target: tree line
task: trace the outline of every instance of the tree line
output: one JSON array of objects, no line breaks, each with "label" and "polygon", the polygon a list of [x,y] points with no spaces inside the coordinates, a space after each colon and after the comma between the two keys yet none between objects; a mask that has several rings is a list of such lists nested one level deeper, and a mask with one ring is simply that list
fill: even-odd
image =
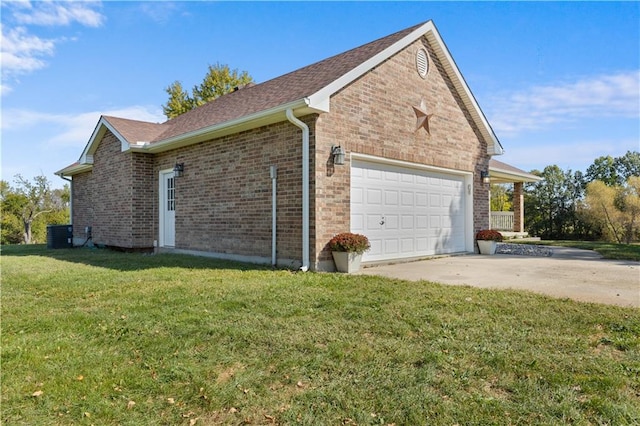
[{"label": "tree line", "polygon": [[[640,153],[636,151],[629,151],[621,157],[602,156],[598,158],[587,168],[586,172],[567,170],[563,170],[556,165],[547,166],[541,171],[535,170],[531,173],[544,179],[539,182],[526,184],[524,197],[525,213],[525,229],[529,234],[548,239],[602,240],[620,243],[628,243],[640,241]],[[492,201],[492,209],[498,209],[500,200],[506,201],[506,211],[511,209],[507,192],[504,188],[492,189],[492,195],[497,198],[497,202]]]}]

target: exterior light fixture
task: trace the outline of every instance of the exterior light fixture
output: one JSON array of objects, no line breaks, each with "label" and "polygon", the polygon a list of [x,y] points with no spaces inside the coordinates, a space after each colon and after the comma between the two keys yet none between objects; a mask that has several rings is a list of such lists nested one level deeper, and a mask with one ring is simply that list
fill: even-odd
[{"label": "exterior light fixture", "polygon": [[490,175],[488,171],[481,171],[481,176],[482,182],[486,184],[490,183]]},{"label": "exterior light fixture", "polygon": [[180,177],[184,175],[184,163],[176,163],[173,170],[174,172],[174,176],[176,177]]},{"label": "exterior light fixture", "polygon": [[340,146],[332,146],[331,150],[331,154],[333,157],[333,164],[338,165],[344,165],[345,157],[345,153],[344,149]]}]

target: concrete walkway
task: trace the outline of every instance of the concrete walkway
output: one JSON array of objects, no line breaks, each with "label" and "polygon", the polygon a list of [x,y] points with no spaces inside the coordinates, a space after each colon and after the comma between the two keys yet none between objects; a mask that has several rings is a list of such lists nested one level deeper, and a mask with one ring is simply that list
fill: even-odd
[{"label": "concrete walkway", "polygon": [[408,280],[424,280],[452,285],[467,285],[484,288],[527,290],[561,298],[569,298],[579,301],[600,303],[630,307],[640,307],[640,262],[609,260],[603,260],[599,254],[593,251],[558,247],[552,247],[553,253],[552,257],[542,257],[498,254],[489,256],[475,254],[443,257],[413,262],[364,268],[359,274],[377,275]]}]

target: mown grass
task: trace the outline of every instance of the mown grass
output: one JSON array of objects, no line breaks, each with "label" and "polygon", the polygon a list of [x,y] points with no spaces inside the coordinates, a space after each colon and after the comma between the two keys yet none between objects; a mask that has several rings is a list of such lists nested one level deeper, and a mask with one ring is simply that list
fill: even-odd
[{"label": "mown grass", "polygon": [[538,245],[569,247],[595,251],[599,253],[606,259],[625,260],[640,261],[640,243],[628,244],[621,244],[604,242],[592,241],[562,240],[550,240],[528,241],[523,241],[515,239],[508,242]]},{"label": "mown grass", "polygon": [[585,424],[638,424],[640,420],[640,314],[637,309],[573,302],[513,291],[495,291],[373,277],[267,270],[253,266],[186,256],[125,254],[102,250],[47,250],[40,246],[2,247],[2,424],[190,425],[233,424],[381,425]]}]

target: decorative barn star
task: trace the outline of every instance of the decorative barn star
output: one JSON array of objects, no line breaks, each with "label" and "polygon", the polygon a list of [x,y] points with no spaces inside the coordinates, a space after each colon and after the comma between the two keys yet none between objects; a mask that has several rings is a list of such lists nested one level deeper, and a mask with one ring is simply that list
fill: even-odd
[{"label": "decorative barn star", "polygon": [[429,121],[433,114],[428,114],[426,108],[426,104],[424,98],[421,101],[420,106],[412,106],[413,109],[416,116],[416,127],[415,131],[417,131],[421,128],[424,128],[428,134],[430,134]]}]

